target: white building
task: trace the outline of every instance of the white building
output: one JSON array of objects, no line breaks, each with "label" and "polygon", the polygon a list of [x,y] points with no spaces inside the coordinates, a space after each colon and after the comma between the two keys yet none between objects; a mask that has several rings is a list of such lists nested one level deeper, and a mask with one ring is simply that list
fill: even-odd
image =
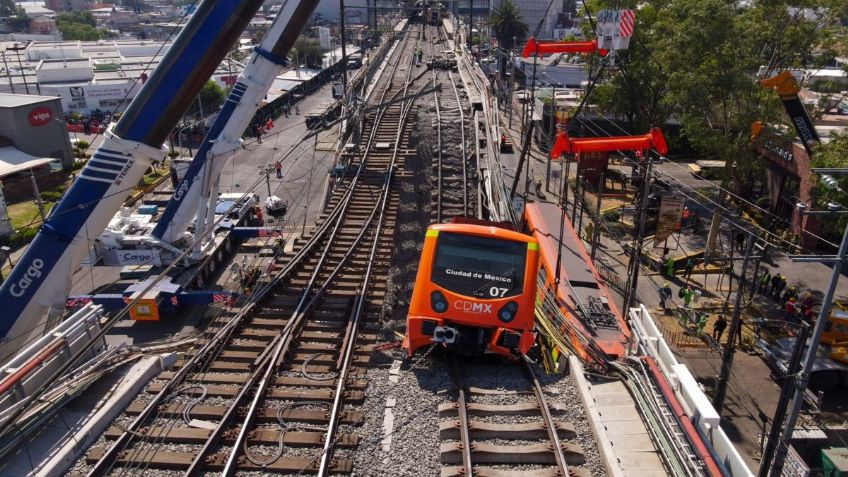
[{"label": "white building", "polygon": [[[161,58],[171,45],[142,40],[107,40],[92,42],[71,41],[61,42],[34,42],[21,46],[20,51],[7,51],[4,44],[0,41],[0,93],[35,94],[55,95],[61,97],[63,110],[67,113],[77,112],[84,113],[97,109],[112,111],[122,104],[128,103],[140,88],[144,80],[152,74]],[[225,65],[215,72],[215,76],[228,73]]]}]

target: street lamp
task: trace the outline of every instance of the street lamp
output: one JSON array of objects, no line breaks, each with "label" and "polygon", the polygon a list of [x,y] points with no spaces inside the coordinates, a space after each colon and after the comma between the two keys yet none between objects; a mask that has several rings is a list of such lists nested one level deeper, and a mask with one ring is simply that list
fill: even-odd
[{"label": "street lamp", "polygon": [[20,69],[22,78],[24,83],[27,94],[30,94],[28,87],[28,85],[20,56],[20,50],[26,50],[27,46],[21,46],[17,43],[15,43],[14,46],[5,48],[8,51],[14,51],[16,54]]}]

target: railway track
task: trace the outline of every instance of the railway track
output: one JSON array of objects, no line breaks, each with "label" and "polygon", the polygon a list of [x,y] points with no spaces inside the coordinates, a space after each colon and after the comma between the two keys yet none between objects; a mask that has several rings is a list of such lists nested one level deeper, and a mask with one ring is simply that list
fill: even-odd
[{"label": "railway track", "polygon": [[481,370],[469,365],[462,366],[455,359],[451,364],[451,373],[455,386],[456,400],[439,406],[442,477],[479,476],[532,476],[536,477],[589,476],[587,469],[571,467],[585,462],[584,452],[581,446],[573,441],[576,436],[575,425],[555,418],[565,410],[550,404],[530,362],[524,361],[508,371],[524,373],[525,385],[505,389],[470,387],[462,375],[478,376]]},{"label": "railway track", "polygon": [[468,102],[464,91],[460,91],[456,82],[461,80],[450,71],[455,68],[455,62],[443,48],[446,38],[441,28],[435,28],[435,33],[431,31],[429,67],[433,86],[442,85],[442,94],[434,93],[436,142],[433,161],[431,198],[433,205],[431,216],[431,223],[442,223],[454,217],[476,217],[476,186],[470,186],[477,176],[474,165],[470,163],[467,115],[465,110]]},{"label": "railway track", "polygon": [[[391,258],[398,199],[396,175],[401,172],[405,156],[415,152],[409,148],[407,120],[413,101],[401,101],[368,113],[364,134],[368,141],[336,186],[318,225],[309,236],[298,239],[295,252],[272,281],[259,287],[254,296],[235,316],[215,319],[201,345],[182,356],[171,370],[163,374],[126,410],[124,415],[85,456],[88,475],[141,474],[150,469],[167,469],[193,476],[212,470],[227,475],[245,471],[319,474],[348,473],[353,470],[349,453],[359,442],[354,426],[363,418],[354,408],[363,399],[368,383],[361,378],[377,337],[367,329],[381,315],[387,272]],[[410,36],[398,45],[389,65],[373,91],[371,104],[382,104],[406,95],[415,80],[409,59],[418,39]]]}]

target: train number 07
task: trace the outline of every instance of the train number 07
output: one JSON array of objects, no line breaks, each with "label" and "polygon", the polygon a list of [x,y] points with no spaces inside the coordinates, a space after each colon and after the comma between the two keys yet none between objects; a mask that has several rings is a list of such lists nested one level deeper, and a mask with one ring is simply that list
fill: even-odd
[{"label": "train number 07", "polygon": [[508,290],[507,288],[491,287],[489,291],[490,296],[495,297],[504,297],[506,294]]}]

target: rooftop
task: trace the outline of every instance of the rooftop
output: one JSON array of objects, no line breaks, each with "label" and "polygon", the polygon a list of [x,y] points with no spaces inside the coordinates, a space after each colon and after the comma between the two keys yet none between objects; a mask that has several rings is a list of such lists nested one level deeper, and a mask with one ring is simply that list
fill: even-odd
[{"label": "rooftop", "polygon": [[15,107],[33,104],[37,104],[57,98],[56,96],[44,96],[20,94],[8,94],[0,93],[0,107]]}]

